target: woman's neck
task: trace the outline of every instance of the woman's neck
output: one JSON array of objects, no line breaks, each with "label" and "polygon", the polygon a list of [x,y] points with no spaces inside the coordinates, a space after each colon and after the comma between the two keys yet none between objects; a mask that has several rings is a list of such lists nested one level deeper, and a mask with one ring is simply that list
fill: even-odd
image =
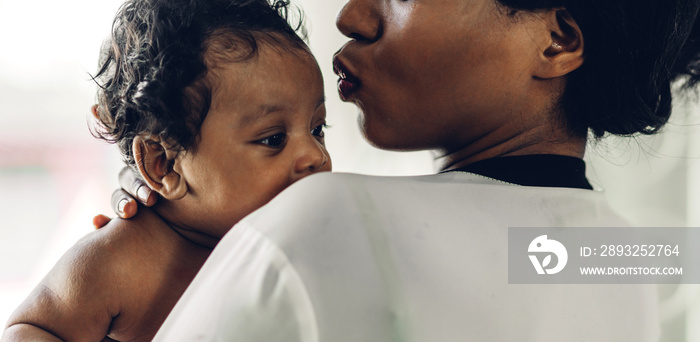
[{"label": "woman's neck", "polygon": [[545,124],[520,132],[508,132],[508,126],[457,146],[437,150],[438,156],[436,160],[440,165],[441,171],[447,171],[459,168],[479,161],[498,157],[541,154],[549,154],[569,156],[583,159],[586,143],[586,138],[572,135],[564,128],[555,127],[551,125]]}]

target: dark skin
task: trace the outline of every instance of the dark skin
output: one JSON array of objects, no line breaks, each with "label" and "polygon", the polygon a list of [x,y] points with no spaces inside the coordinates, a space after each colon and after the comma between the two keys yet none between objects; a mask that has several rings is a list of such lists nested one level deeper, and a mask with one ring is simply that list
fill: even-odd
[{"label": "dark skin", "polygon": [[[341,94],[344,100],[356,104],[361,110],[361,129],[366,139],[375,146],[391,150],[435,150],[445,171],[486,159],[512,155],[553,154],[582,157],[585,149],[586,138],[568,131],[556,105],[566,86],[566,75],[584,64],[584,42],[581,30],[565,9],[557,8],[536,12],[522,12],[512,17],[492,0],[442,0],[430,1],[350,0],[338,16],[336,25],[342,33],[352,39],[335,56],[341,66],[340,77],[350,74],[353,91]],[[112,205],[117,215],[123,218],[135,217],[139,204],[147,207],[155,204],[158,196],[148,184],[130,172],[122,172],[119,178],[123,189],[113,193]],[[102,227],[110,219],[101,215],[94,218],[95,227]]]},{"label": "dark skin", "polygon": [[[133,172],[128,167],[124,167],[119,175],[119,182],[122,188],[115,191],[112,196],[111,203],[113,209],[121,218],[129,218],[133,217],[137,214],[138,208],[137,202],[134,198],[138,199],[142,206],[149,207],[155,205],[159,196],[156,192],[151,190],[143,180],[137,174]],[[93,218],[93,224],[96,228],[100,228],[109,223],[111,219],[104,215],[98,215]],[[97,105],[92,105],[91,110],[92,115],[97,117]],[[128,194],[133,194],[133,197]]]},{"label": "dark skin", "polygon": [[[134,158],[140,174],[147,187],[156,191],[161,198],[153,209],[142,209],[130,220],[112,220],[102,228],[86,236],[69,250],[9,319],[2,341],[98,341],[102,340],[133,341],[151,341],[167,316],[223,235],[239,220],[266,203],[286,187],[309,175],[331,170],[331,162],[324,144],[325,109],[322,78],[315,60],[305,49],[296,54],[261,43],[257,55],[246,62],[219,64],[209,72],[213,93],[210,109],[199,131],[198,147],[193,150],[170,149],[168,143],[150,135],[138,135],[133,141]],[[143,194],[131,171],[122,173],[136,194]],[[113,203],[127,212],[136,207],[122,201],[115,194]],[[227,203],[238,203],[233,211]],[[275,109],[261,114],[261,108]]]},{"label": "dark skin", "polygon": [[553,100],[560,97],[566,82],[565,75],[583,64],[583,40],[579,28],[564,9],[555,9],[539,12],[522,12],[512,15],[491,0],[451,0],[394,2],[367,0],[350,0],[338,16],[337,25],[341,32],[352,39],[336,54],[336,60],[358,85],[351,93],[343,94],[344,100],[356,104],[361,110],[361,128],[367,140],[379,148],[394,150],[435,150],[441,157],[442,169],[447,170],[482,160],[502,156],[546,153],[582,157],[585,140],[571,135],[557,119],[557,110]]},{"label": "dark skin", "polygon": [[16,311],[10,322],[23,322],[9,327],[3,338],[9,341],[17,340],[66,341],[98,341],[102,340],[137,341],[150,341],[170,311],[211,252],[211,248],[198,245],[183,238],[151,210],[141,209],[139,214],[127,221],[115,219],[101,229],[85,237],[64,256]]},{"label": "dark skin", "polygon": [[[518,12],[514,17],[492,0],[386,1],[375,0],[349,0],[338,16],[336,24],[341,33],[352,39],[337,53],[337,62],[343,66],[340,74],[352,74],[354,91],[341,95],[344,101],[355,103],[361,110],[361,132],[371,144],[383,149],[404,151],[417,150],[435,150],[444,171],[457,168],[485,159],[516,155],[553,154],[582,158],[585,150],[586,137],[569,132],[556,105],[566,86],[566,75],[584,64],[584,38],[577,24],[565,9],[557,8],[535,12]],[[122,173],[119,180],[123,188],[113,195],[113,208],[119,217],[130,218],[137,209],[138,205],[151,206],[155,201],[152,191],[132,175]],[[108,221],[106,216],[97,216],[94,221],[96,228]]]}]

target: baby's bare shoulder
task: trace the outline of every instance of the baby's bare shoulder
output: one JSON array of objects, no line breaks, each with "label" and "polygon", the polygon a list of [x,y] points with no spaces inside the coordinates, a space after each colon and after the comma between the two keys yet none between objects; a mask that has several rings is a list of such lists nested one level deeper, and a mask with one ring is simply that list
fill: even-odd
[{"label": "baby's bare shoulder", "polygon": [[153,229],[144,220],[138,217],[130,220],[114,219],[106,226],[88,235],[78,243],[83,245],[81,246],[76,245],[81,252],[86,253],[94,259],[92,267],[102,267],[106,270],[120,276],[126,276],[119,271],[125,271],[128,273],[134,273],[134,269],[123,270],[123,266],[132,262],[139,262],[147,251],[156,247],[163,242],[158,240],[158,236],[148,232]]},{"label": "baby's bare shoulder", "polygon": [[117,307],[121,307],[121,297],[130,295],[127,290],[132,279],[142,278],[145,272],[139,272],[144,263],[148,264],[148,260],[144,260],[145,255],[149,252],[148,246],[157,245],[155,238],[146,233],[148,227],[144,227],[145,222],[141,219],[127,220],[114,219],[105,227],[87,234],[65,253],[43,281],[42,285],[47,286],[57,292],[64,292],[64,288],[68,288],[72,294],[88,296],[99,299],[101,303],[109,303]]}]

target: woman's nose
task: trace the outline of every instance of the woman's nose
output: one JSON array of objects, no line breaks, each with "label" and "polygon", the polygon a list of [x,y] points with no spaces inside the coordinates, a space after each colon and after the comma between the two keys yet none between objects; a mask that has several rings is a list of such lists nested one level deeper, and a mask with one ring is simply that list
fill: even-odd
[{"label": "woman's nose", "polygon": [[336,26],[345,36],[360,41],[374,42],[381,36],[381,24],[377,10],[376,0],[349,0],[339,13],[336,20]]},{"label": "woman's nose", "polygon": [[295,173],[304,176],[314,172],[325,171],[330,171],[330,158],[327,151],[324,146],[319,143],[315,138],[310,138],[309,141],[304,143],[300,150],[295,163]]}]

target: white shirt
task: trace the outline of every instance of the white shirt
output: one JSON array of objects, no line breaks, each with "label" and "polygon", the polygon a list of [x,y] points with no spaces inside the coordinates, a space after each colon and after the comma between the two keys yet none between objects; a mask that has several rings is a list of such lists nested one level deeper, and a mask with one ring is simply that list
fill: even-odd
[{"label": "white shirt", "polygon": [[626,226],[609,208],[602,193],[586,190],[516,186],[469,173],[455,172],[436,175],[413,177],[383,177],[324,173],[302,179],[231,229],[223,238],[162,327],[155,340],[165,341],[331,341],[335,342],[354,341],[656,341],[659,335],[654,285],[509,285],[507,270],[507,227],[592,226]]}]

